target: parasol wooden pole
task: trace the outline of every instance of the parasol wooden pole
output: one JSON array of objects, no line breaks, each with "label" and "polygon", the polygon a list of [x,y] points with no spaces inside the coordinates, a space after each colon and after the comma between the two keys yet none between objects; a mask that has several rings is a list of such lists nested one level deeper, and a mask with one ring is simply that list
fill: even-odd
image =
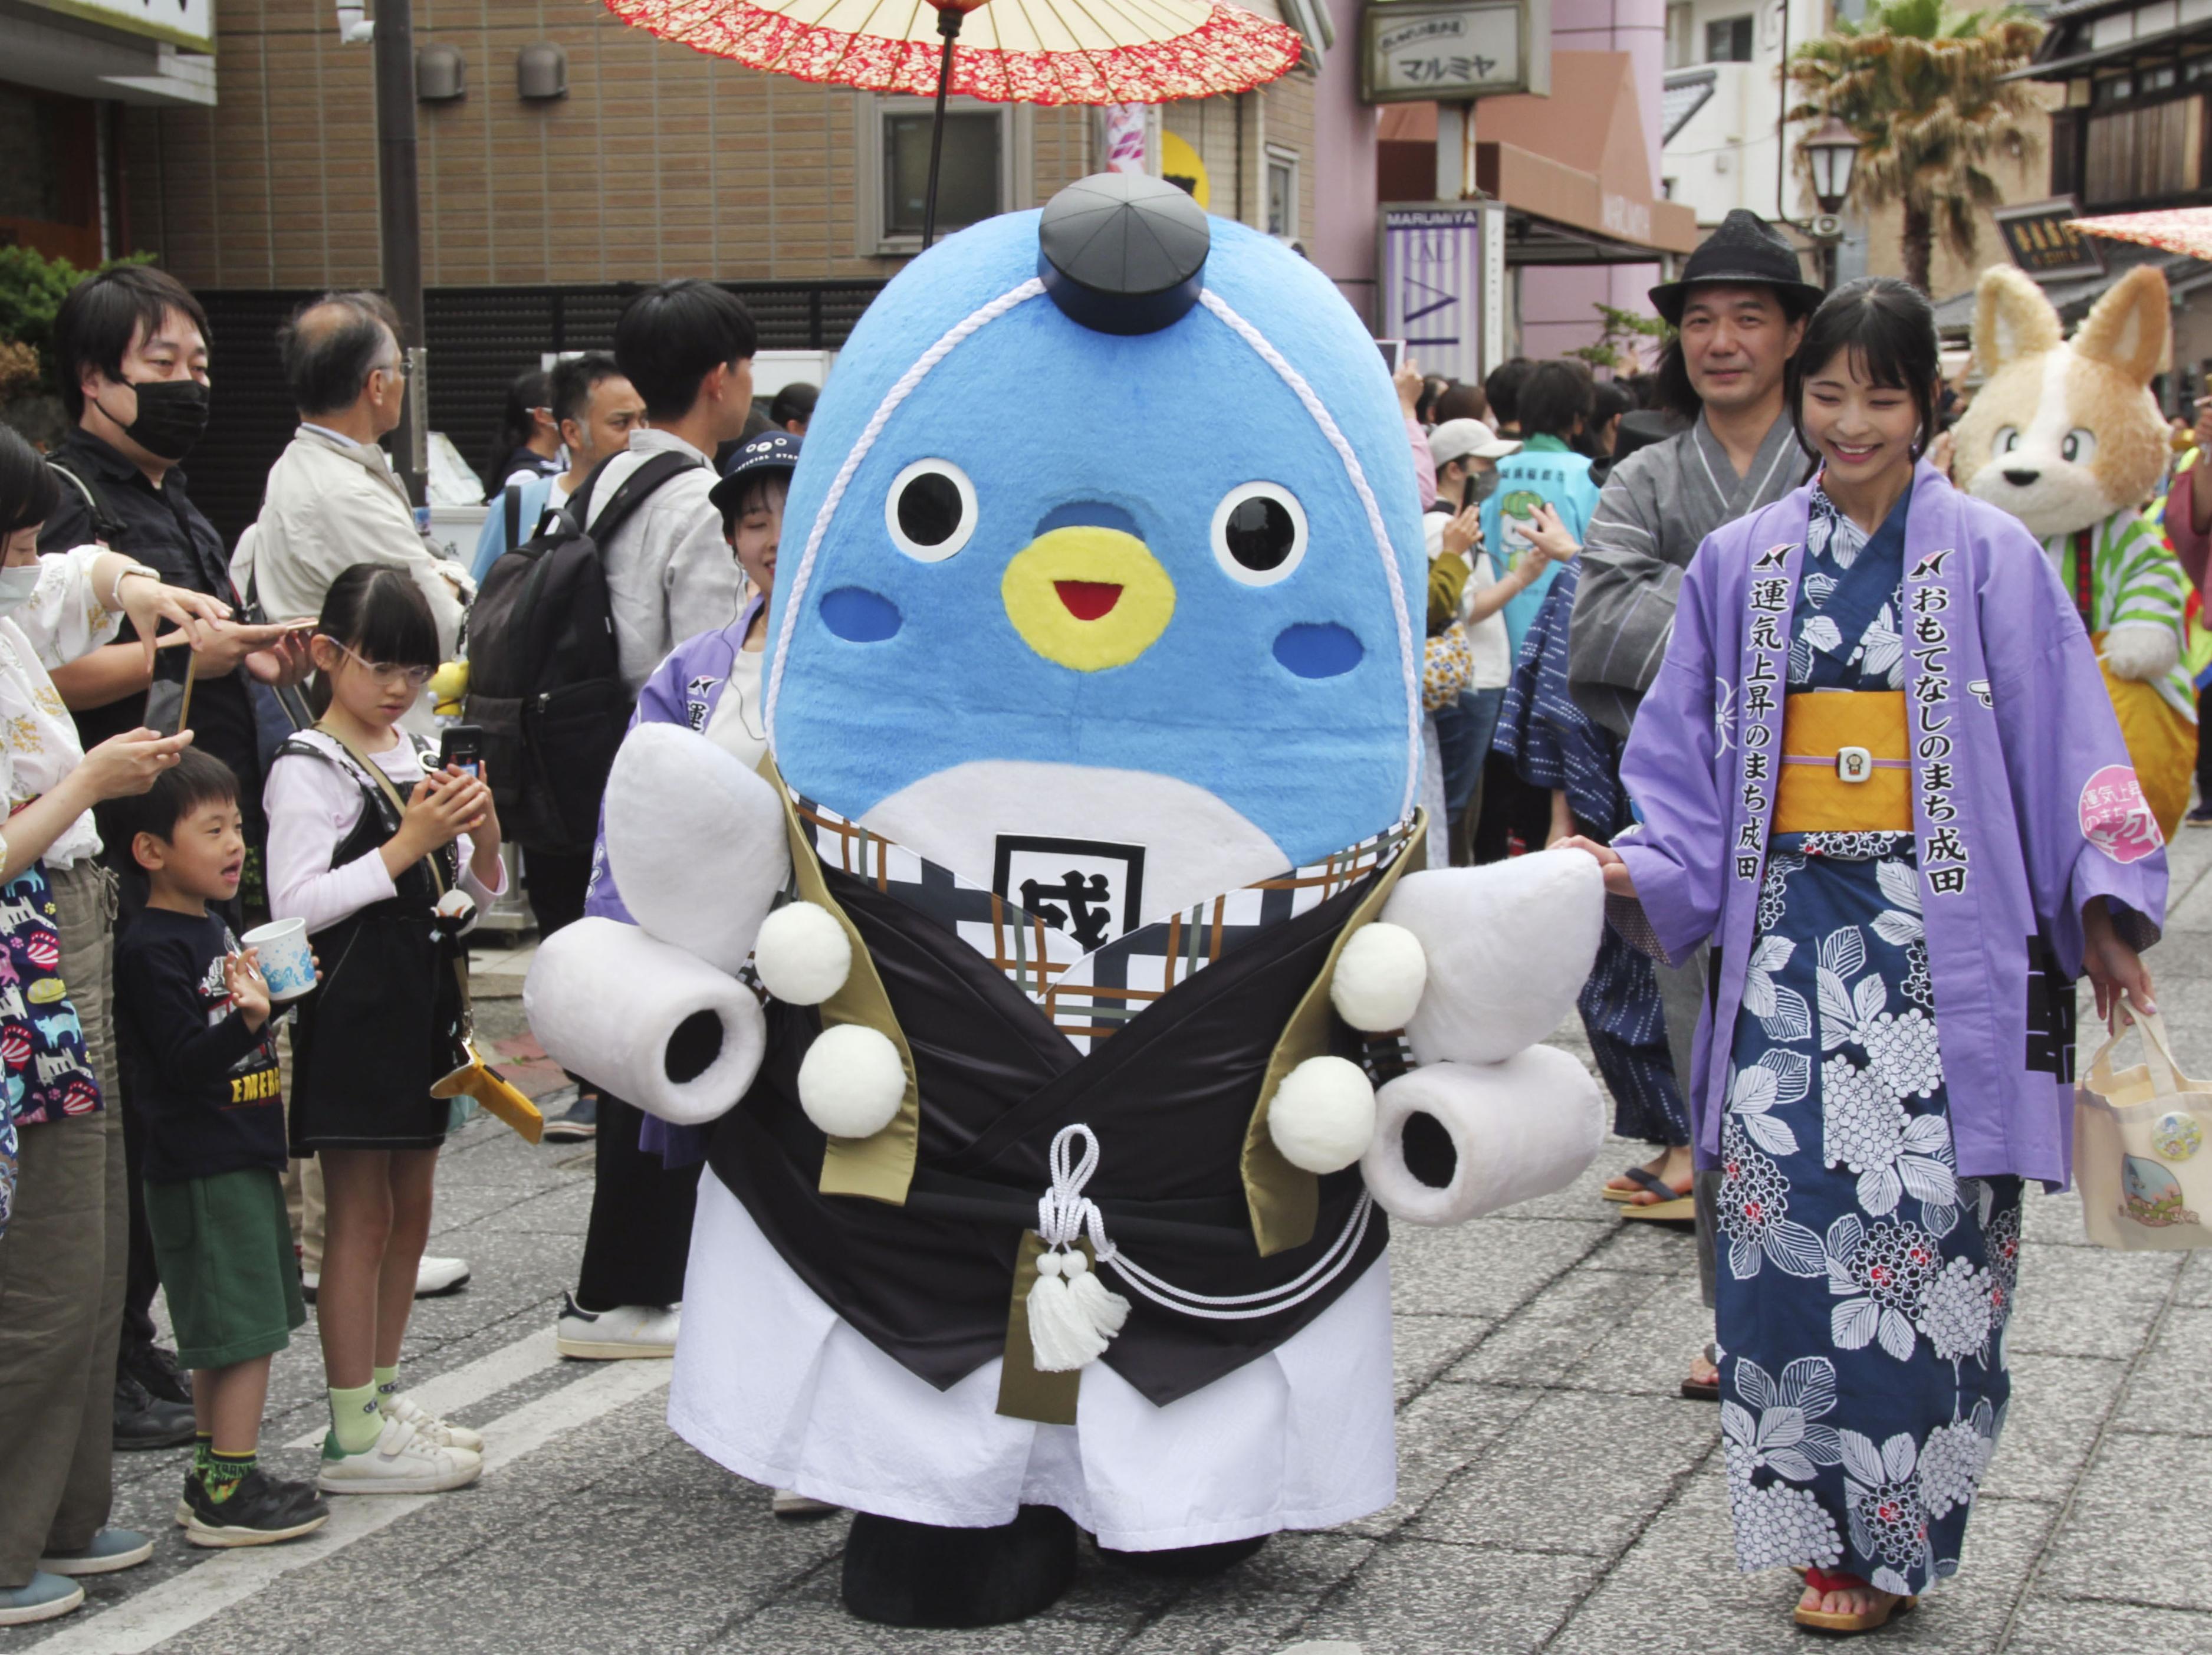
[{"label": "parasol wooden pole", "polygon": [[945,106],[952,66],[955,44],[961,29],[964,12],[954,6],[946,4],[939,9],[939,30],[943,40],[939,74],[935,98],[929,169],[927,178],[921,248],[926,252],[933,246],[939,175]]}]

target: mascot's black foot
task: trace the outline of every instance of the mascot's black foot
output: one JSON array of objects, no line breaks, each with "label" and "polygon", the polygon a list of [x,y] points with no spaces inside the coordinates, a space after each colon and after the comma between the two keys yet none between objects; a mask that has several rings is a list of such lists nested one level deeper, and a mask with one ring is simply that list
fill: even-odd
[{"label": "mascot's black foot", "polygon": [[1222,1573],[1258,1553],[1271,1536],[1263,1535],[1240,1540],[1184,1548],[1148,1551],[1121,1551],[1099,1546],[1100,1556],[1138,1573],[1172,1579],[1200,1579]]},{"label": "mascot's black foot", "polygon": [[1046,1609],[1070,1588],[1076,1567],[1076,1530],[1073,1521],[1054,1507],[1022,1506],[1013,1522],[994,1528],[946,1528],[908,1522],[868,1513],[855,1514],[846,1544],[842,1595],[847,1610],[859,1619],[879,1624],[942,1629],[976,1628],[1021,1620]]}]

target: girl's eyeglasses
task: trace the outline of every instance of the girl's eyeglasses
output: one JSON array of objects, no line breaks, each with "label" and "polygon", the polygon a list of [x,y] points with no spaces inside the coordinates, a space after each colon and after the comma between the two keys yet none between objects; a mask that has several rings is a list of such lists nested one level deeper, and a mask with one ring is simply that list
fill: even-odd
[{"label": "girl's eyeglasses", "polygon": [[370,662],[349,647],[325,635],[320,635],[381,684],[404,684],[418,691],[422,689],[433,674],[434,668],[418,666]]}]

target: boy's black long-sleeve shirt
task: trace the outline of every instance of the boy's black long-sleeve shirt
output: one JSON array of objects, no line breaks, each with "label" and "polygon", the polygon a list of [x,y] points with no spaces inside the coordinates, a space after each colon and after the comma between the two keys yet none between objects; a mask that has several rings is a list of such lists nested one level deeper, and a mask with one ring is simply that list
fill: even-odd
[{"label": "boy's black long-sleeve shirt", "polygon": [[152,1182],[171,1182],[255,1167],[283,1170],[288,1155],[272,1020],[252,1031],[232,1006],[222,962],[239,947],[220,916],[191,916],[149,907],[117,944],[115,999],[119,1056],[131,1108],[142,1113],[149,1127],[144,1174]]}]

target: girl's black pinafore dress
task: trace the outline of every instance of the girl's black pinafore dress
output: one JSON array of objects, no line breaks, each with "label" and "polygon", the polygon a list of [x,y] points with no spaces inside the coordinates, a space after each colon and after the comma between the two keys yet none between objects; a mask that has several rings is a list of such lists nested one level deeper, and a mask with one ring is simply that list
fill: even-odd
[{"label": "girl's black pinafore dress", "polygon": [[[289,1145],[295,1158],[333,1149],[438,1148],[447,1134],[451,1101],[430,1096],[430,1086],[453,1069],[466,1013],[456,965],[459,943],[434,912],[443,891],[458,884],[458,845],[450,844],[416,864],[395,880],[396,893],[312,935],[321,964],[321,986],[298,1004]],[[318,741],[295,735],[278,754],[309,756],[339,768],[362,791],[364,808],[353,829],[333,853],[333,868],[374,852],[400,830],[402,814],[394,791],[360,771],[358,763]]]}]

